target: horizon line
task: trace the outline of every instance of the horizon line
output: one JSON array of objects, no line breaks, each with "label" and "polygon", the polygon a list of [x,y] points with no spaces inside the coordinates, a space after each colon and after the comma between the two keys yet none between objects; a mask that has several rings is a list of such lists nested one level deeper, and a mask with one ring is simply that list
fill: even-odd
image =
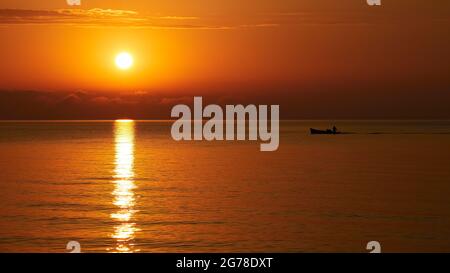
[{"label": "horizon line", "polygon": [[[179,119],[143,119],[121,118],[116,119],[21,119],[1,120],[0,118],[0,123],[17,122],[113,122],[123,120],[128,120],[138,122],[173,122]],[[441,121],[449,121],[450,123],[450,118],[433,118],[429,119],[425,118],[424,119],[412,118],[387,118],[383,119],[369,118],[356,118],[350,119],[346,118],[342,119],[341,118],[333,119],[324,119],[322,118],[314,119],[308,118],[310,119],[281,119],[278,121],[342,121],[372,121],[370,122],[379,121]],[[207,121],[211,119],[204,119],[201,121]],[[197,121],[192,119],[189,121]],[[250,120],[253,121],[259,121],[258,120]],[[245,121],[249,121],[247,118]]]}]

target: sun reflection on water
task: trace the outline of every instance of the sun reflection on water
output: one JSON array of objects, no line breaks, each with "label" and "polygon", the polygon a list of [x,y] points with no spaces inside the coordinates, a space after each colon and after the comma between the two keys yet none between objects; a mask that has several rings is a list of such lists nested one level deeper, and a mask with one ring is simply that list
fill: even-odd
[{"label": "sun reflection on water", "polygon": [[133,220],[136,210],[134,209],[136,200],[134,191],[136,187],[134,180],[134,139],[135,123],[131,120],[117,120],[114,125],[115,141],[115,160],[114,181],[115,187],[113,193],[114,198],[113,203],[117,208],[117,211],[111,214],[111,217],[116,223],[112,237],[117,243],[114,249],[107,249],[114,252],[136,252],[140,249],[136,249],[133,241],[135,237],[135,233],[139,230]]}]

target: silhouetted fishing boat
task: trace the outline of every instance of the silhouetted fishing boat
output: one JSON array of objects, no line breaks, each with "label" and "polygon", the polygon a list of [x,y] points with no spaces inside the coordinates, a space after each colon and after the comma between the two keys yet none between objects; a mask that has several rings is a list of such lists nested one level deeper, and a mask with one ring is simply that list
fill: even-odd
[{"label": "silhouetted fishing boat", "polygon": [[317,134],[340,134],[340,132],[332,130],[333,129],[322,130],[311,128],[310,127],[310,132],[312,135]]}]

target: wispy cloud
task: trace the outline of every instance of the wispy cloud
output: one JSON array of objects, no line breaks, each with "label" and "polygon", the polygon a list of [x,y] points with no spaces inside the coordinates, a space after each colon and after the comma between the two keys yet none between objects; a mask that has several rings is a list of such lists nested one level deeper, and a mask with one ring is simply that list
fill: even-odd
[{"label": "wispy cloud", "polygon": [[386,24],[410,24],[411,22],[420,23],[448,23],[449,16],[444,12],[437,12],[423,11],[418,13],[407,11],[394,11],[390,10],[382,12],[375,12],[369,8],[370,9],[354,10],[345,10],[311,11],[298,11],[288,12],[266,13],[258,14],[259,17],[275,22],[280,25],[363,25]]},{"label": "wispy cloud", "polygon": [[47,10],[0,9],[0,25],[68,25],[92,27],[125,27],[148,28],[190,29],[231,29],[245,27],[273,27],[277,24],[256,23],[242,24],[229,24],[211,23],[210,20],[195,16],[163,15],[154,16],[150,15],[142,15],[135,11],[125,10],[102,9],[96,8],[94,9],[69,9]]},{"label": "wispy cloud", "polygon": [[227,29],[250,28],[268,28],[282,26],[335,25],[361,25],[386,24],[433,23],[449,24],[449,19],[446,12],[415,12],[397,11],[375,12],[371,9],[355,10],[311,11],[298,11],[248,14],[244,17],[237,17],[233,15],[201,16],[173,14],[144,15],[132,10],[121,10],[93,8],[95,9],[68,9],[46,10],[0,9],[0,26],[17,25],[68,25],[84,27],[122,27],[168,29]]}]

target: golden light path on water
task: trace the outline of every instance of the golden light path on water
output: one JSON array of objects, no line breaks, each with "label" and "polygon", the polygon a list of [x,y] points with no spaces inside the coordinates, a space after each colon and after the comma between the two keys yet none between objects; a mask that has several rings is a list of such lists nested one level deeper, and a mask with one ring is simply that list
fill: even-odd
[{"label": "golden light path on water", "polygon": [[114,181],[115,187],[113,193],[114,198],[113,203],[117,208],[117,211],[111,214],[111,218],[117,223],[114,228],[114,232],[111,237],[116,240],[116,248],[107,250],[114,252],[136,252],[140,250],[135,248],[133,242],[135,234],[139,230],[133,221],[136,210],[134,209],[135,203],[135,195],[134,191],[136,187],[134,180],[134,144],[135,124],[133,120],[116,120],[114,124],[115,144],[115,160]]}]

